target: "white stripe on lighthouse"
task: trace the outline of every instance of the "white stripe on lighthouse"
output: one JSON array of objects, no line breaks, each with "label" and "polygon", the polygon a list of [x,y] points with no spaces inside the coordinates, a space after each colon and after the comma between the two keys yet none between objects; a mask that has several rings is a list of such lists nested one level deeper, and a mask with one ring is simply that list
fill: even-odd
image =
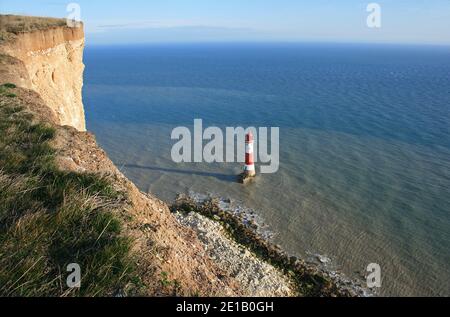
[{"label": "white stripe on lighthouse", "polygon": [[252,177],[256,174],[254,162],[254,157],[253,153],[254,149],[254,143],[253,136],[251,132],[249,132],[246,136],[246,149],[245,166],[244,170],[246,175]]},{"label": "white stripe on lighthouse", "polygon": [[250,165],[247,165],[246,163],[245,168],[245,170],[248,171],[255,171],[255,166],[254,164]]}]

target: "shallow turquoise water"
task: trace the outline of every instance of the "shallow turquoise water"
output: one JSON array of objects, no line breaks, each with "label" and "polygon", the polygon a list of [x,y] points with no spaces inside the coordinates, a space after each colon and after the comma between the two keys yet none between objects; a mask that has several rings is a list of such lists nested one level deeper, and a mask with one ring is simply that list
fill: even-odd
[{"label": "shallow turquoise water", "polygon": [[[372,262],[381,264],[383,281],[380,292],[384,295],[450,295],[450,54],[450,48],[434,47],[310,44],[240,44],[186,45],[119,47],[87,47],[85,54],[86,65],[84,99],[88,126],[116,164],[142,189],[169,201],[179,192],[208,192],[235,199],[256,210],[277,234],[276,240],[290,252],[305,256],[308,252],[325,254],[333,258],[333,263],[350,276],[362,271]],[[174,127],[192,125],[194,118],[202,118],[205,126],[280,126],[280,170],[276,174],[260,176],[255,184],[244,188],[233,180],[241,168],[240,164],[173,163],[169,155],[173,142],[169,136]]]}]

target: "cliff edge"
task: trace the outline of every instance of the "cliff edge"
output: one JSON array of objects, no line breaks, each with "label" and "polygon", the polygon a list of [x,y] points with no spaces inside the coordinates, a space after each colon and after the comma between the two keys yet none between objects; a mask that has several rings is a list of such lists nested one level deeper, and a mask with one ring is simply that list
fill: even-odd
[{"label": "cliff edge", "polygon": [[[60,125],[69,125],[80,131],[86,131],[84,111],[82,100],[82,91],[84,66],[83,62],[84,34],[82,23],[77,27],[68,27],[64,19],[36,18],[9,15],[5,15],[1,17],[0,31],[0,51],[4,55],[8,56],[6,61],[2,60],[4,70],[3,77],[9,76],[9,81],[19,86],[36,91],[41,97],[49,108],[54,111]],[[11,63],[16,63],[12,69],[6,70]]]}]

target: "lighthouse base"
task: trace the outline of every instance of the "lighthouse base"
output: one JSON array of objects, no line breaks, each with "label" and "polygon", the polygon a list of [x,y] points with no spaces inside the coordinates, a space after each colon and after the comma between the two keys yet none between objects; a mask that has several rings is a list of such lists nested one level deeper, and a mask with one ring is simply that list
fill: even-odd
[{"label": "lighthouse base", "polygon": [[245,185],[246,184],[254,180],[256,176],[256,174],[252,173],[244,172],[238,175],[238,182]]}]

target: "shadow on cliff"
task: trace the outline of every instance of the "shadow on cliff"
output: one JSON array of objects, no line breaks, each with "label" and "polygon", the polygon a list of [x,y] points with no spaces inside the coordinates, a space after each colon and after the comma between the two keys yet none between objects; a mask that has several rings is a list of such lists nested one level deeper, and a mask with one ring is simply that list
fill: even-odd
[{"label": "shadow on cliff", "polygon": [[119,166],[127,168],[139,169],[143,169],[161,172],[174,173],[182,174],[187,175],[195,175],[207,177],[214,177],[221,181],[232,182],[236,182],[238,176],[234,175],[227,174],[208,172],[204,172],[192,170],[187,170],[168,168],[164,168],[153,166],[143,166],[135,164],[124,164]]}]

